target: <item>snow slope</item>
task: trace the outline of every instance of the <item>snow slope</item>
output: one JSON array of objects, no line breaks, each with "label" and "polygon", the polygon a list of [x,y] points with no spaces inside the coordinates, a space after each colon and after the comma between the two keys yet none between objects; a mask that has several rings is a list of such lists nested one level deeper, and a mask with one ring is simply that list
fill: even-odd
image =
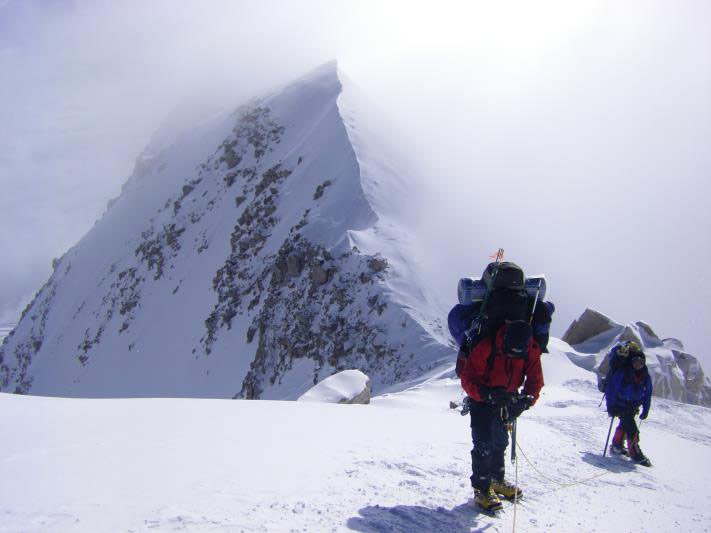
[{"label": "snow slope", "polygon": [[[400,392],[379,396],[369,405],[343,405],[303,402],[185,399],[86,400],[0,395],[0,425],[7,429],[0,441],[0,532],[229,531],[358,531],[362,532],[463,531],[512,531],[514,510],[509,504],[499,519],[480,514],[471,503],[468,420],[449,408],[449,401],[462,397],[457,381],[439,377]],[[527,495],[516,508],[516,530],[529,532],[708,531],[711,527],[711,494],[706,490],[711,464],[711,410],[655,398],[649,419],[642,426],[642,447],[656,465],[652,468],[637,467],[621,459],[600,458],[609,422],[589,373],[573,365],[562,351],[564,344],[552,341],[552,353],[543,357],[547,384],[538,404],[520,418],[518,478]]]},{"label": "snow slope", "polygon": [[16,328],[0,347],[0,391],[75,397],[185,397],[295,399],[326,376],[348,368],[360,368],[372,378],[374,390],[380,392],[440,371],[452,358],[442,326],[434,318],[405,257],[407,226],[392,195],[403,191],[402,172],[394,167],[380,141],[369,134],[360,117],[367,104],[344,83],[335,63],[328,63],[300,79],[233,112],[218,113],[185,130],[175,129],[176,121],[167,121],[141,156],[123,191],[92,230],[56,263],[53,274],[24,313]]}]

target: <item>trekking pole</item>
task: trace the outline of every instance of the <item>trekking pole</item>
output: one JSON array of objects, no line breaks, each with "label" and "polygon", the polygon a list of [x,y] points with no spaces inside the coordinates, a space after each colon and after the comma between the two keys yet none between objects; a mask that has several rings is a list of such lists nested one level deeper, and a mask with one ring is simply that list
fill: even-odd
[{"label": "trekking pole", "polygon": [[599,408],[601,406],[605,398],[606,394],[604,392],[598,405]]},{"label": "trekking pole", "polygon": [[607,450],[610,437],[613,424],[615,418],[614,415],[611,419],[609,428],[605,445],[603,452],[603,457],[607,456],[606,455]]},{"label": "trekking pole", "polygon": [[539,279],[538,285],[536,293],[531,312],[531,316],[529,322],[532,325],[533,317],[537,304],[537,302],[541,288],[542,280]]},{"label": "trekking pole", "polygon": [[512,421],[511,426],[511,462],[514,463],[516,462],[516,436],[517,422],[516,418]]}]

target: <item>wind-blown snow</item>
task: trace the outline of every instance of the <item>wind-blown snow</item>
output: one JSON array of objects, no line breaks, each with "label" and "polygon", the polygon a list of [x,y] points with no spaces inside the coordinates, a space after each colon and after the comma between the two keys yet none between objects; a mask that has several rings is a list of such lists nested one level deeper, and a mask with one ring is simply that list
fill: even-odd
[{"label": "wind-blown snow", "polygon": [[345,370],[327,378],[298,398],[298,401],[323,402],[330,403],[339,403],[353,398],[365,390],[369,380],[368,376],[357,370]]},{"label": "wind-blown snow", "polygon": [[[0,395],[0,426],[8,428],[0,444],[0,532],[194,531],[395,531],[511,531],[514,509],[508,504],[499,519],[480,514],[471,503],[469,420],[448,406],[462,397],[456,379],[433,379],[405,391],[374,398],[369,406],[300,402],[163,399],[141,400],[86,400]],[[520,418],[518,480],[527,493],[516,509],[517,531],[660,531],[705,531],[711,524],[711,495],[706,488],[711,458],[711,410],[655,398],[649,419],[641,425],[642,447],[655,464],[651,469],[633,465],[626,460],[601,457],[609,419],[598,405],[600,397],[589,373],[573,365],[553,343],[552,353],[543,357],[546,382],[539,403]],[[515,478],[515,468],[507,465],[509,478]]]}]

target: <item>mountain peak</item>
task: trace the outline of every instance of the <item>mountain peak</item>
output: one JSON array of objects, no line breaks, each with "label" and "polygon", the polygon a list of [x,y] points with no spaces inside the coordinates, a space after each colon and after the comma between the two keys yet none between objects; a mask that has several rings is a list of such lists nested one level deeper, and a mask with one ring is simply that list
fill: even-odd
[{"label": "mountain peak", "polygon": [[311,79],[331,78],[329,79],[339,78],[339,74],[338,63],[337,59],[332,59],[320,65],[309,72],[303,76],[304,79],[313,78]]},{"label": "mountain peak", "polygon": [[277,114],[292,115],[296,112],[300,115],[304,115],[299,110],[309,114],[314,112],[313,105],[320,106],[334,102],[342,93],[343,85],[336,60],[332,60],[321,65],[293,80],[278,87],[262,100],[264,104],[270,106]]},{"label": "mountain peak", "polygon": [[[395,172],[374,166],[365,147],[358,156],[339,105],[342,88],[336,61],[329,61],[267,97],[254,99],[232,113],[221,114],[177,135],[174,142],[144,156],[125,191],[89,233],[58,262],[52,276],[0,349],[0,390],[36,394],[86,397],[129,396],[172,396],[238,398],[295,399],[329,375],[345,369],[358,369],[372,376],[374,391],[423,378],[450,361],[449,347],[434,341],[419,319],[395,296],[390,280],[403,272],[387,233],[374,230],[380,219],[372,204],[399,196],[385,194],[384,185],[394,180]],[[362,139],[364,128],[358,128],[359,147],[370,146],[372,138]],[[364,191],[365,174],[370,178],[369,192]],[[400,285],[418,287],[410,279]]]}]

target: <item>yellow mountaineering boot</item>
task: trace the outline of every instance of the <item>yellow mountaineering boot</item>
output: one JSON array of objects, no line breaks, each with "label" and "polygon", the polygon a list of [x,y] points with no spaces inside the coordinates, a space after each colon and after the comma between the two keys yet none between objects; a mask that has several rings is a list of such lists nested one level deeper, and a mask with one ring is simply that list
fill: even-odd
[{"label": "yellow mountaineering boot", "polygon": [[522,495],[522,490],[514,484],[504,480],[499,481],[494,479],[491,483],[491,490],[509,500],[520,499]]},{"label": "yellow mountaineering boot", "polygon": [[490,512],[501,510],[503,506],[500,499],[491,487],[486,492],[475,488],[474,490],[475,494],[475,503],[485,511]]}]

